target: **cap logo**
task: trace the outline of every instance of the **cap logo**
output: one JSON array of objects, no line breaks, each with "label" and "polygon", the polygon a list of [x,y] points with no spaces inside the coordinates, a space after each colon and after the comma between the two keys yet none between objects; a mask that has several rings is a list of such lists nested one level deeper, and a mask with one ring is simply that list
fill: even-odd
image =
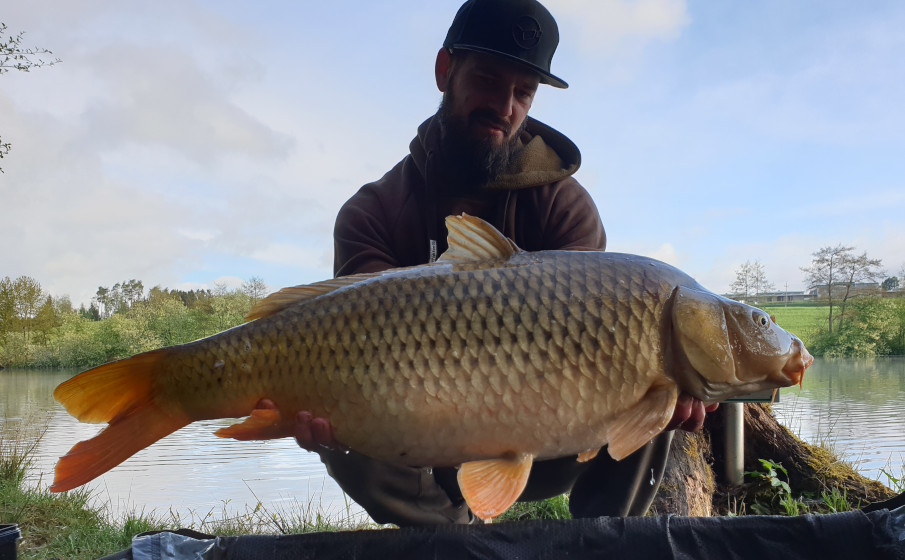
[{"label": "cap logo", "polygon": [[513,38],[517,46],[523,49],[530,49],[537,46],[543,33],[540,24],[535,18],[526,15],[518,18],[512,26],[512,30]]}]

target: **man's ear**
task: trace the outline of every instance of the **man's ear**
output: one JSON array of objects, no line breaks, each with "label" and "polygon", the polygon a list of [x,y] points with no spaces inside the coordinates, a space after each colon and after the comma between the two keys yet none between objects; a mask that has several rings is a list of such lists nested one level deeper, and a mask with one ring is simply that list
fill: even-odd
[{"label": "man's ear", "polygon": [[451,53],[445,48],[441,48],[438,53],[435,63],[435,76],[437,86],[440,92],[446,92],[449,82],[449,72],[451,64]]}]

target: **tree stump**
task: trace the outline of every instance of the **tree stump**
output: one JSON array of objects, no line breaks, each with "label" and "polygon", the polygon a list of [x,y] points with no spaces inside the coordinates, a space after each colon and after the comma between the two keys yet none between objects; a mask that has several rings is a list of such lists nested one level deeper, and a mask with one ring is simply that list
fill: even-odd
[{"label": "tree stump", "polygon": [[[895,493],[880,482],[865,478],[825,448],[808,444],[797,438],[773,416],[768,405],[747,402],[744,406],[744,471],[762,471],[759,459],[765,459],[782,465],[788,472],[788,483],[795,498],[807,492],[818,497],[835,489],[845,496],[852,509],[891,498]],[[734,504],[743,499],[753,484],[746,483],[739,487],[732,487],[725,481],[725,409],[719,409],[707,417],[704,427],[700,433],[676,432],[670,452],[670,458],[663,481],[651,509],[654,514],[667,513],[696,516],[723,515],[737,511]]]}]

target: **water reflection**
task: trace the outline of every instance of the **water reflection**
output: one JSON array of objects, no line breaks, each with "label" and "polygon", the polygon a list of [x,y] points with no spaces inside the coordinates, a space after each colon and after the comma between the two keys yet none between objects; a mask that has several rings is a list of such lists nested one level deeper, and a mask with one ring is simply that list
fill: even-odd
[{"label": "water reflection", "polygon": [[778,419],[794,433],[810,443],[822,443],[829,446],[867,477],[890,483],[880,469],[885,469],[895,476],[901,477],[905,455],[905,357],[890,357],[870,360],[840,359],[818,359],[806,374],[802,388],[783,389],[782,402],[774,406]]},{"label": "water reflection", "polygon": [[[193,423],[138,453],[111,471],[89,483],[97,502],[108,503],[114,515],[135,510],[165,513],[171,510],[183,519],[202,517],[211,511],[216,515],[222,513],[226,502],[231,513],[244,513],[246,503],[252,509],[258,501],[278,512],[281,505],[299,503],[335,516],[360,513],[361,509],[344,497],[341,490],[329,476],[316,454],[304,452],[289,438],[260,442],[241,442],[215,437],[212,432],[232,422],[226,419]],[[3,370],[0,375],[0,430],[20,430],[26,425],[46,425],[46,432],[36,452],[34,468],[28,473],[27,483],[49,487],[57,458],[65,453],[77,442],[94,436],[103,426],[80,423],[70,416],[52,397],[53,388],[78,372],[74,371],[41,371]]]}]

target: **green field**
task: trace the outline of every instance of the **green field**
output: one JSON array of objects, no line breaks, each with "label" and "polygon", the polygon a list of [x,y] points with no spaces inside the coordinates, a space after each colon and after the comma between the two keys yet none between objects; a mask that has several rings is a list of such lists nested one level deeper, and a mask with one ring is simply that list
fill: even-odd
[{"label": "green field", "polygon": [[773,306],[762,306],[761,309],[774,317],[778,325],[799,337],[806,346],[810,345],[820,328],[826,328],[829,311],[829,306],[789,306],[775,305]]}]

